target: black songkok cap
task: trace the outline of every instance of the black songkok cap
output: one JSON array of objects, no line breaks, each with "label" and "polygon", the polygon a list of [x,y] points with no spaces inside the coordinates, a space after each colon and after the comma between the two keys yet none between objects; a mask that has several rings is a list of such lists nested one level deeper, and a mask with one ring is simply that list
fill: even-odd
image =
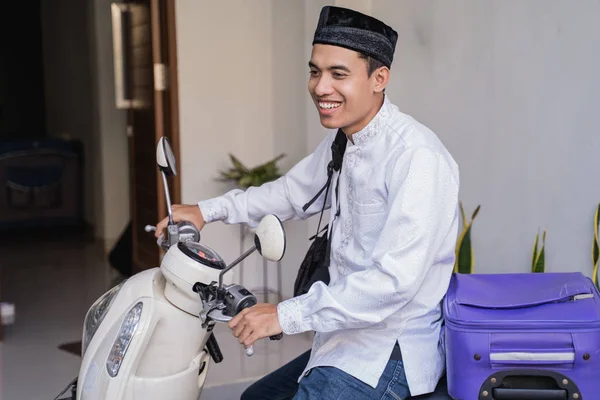
[{"label": "black songkok cap", "polygon": [[344,47],[364,54],[380,61],[389,68],[391,67],[398,35],[396,31],[381,21],[372,17],[350,9],[331,6],[324,6],[321,12],[312,44],[325,44]]}]

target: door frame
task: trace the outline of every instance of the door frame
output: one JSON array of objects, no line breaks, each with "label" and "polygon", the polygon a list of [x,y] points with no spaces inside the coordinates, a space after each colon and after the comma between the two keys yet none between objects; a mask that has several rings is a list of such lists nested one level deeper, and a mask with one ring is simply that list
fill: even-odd
[{"label": "door frame", "polygon": [[[155,122],[156,126],[155,136],[157,141],[162,136],[168,136],[179,166],[181,162],[180,153],[179,110],[177,63],[176,13],[175,0],[151,0],[153,57],[153,63],[157,74],[157,65],[166,65],[166,85],[165,90],[157,90],[156,79],[154,92],[155,106]],[[168,179],[172,205],[181,203],[181,168],[177,168],[177,175]],[[164,190],[161,173],[157,175],[159,218],[164,218],[168,215]]]},{"label": "door frame", "polygon": [[[169,140],[178,164],[180,163],[179,108],[178,91],[175,0],[126,0],[131,4],[141,4],[149,10],[150,20],[151,58],[150,70],[147,76],[152,79],[151,88],[152,92],[148,100],[153,103],[152,119],[153,129],[145,132],[153,138],[153,154],[160,138],[166,136]],[[136,179],[141,177],[135,171],[150,167],[146,157],[142,166],[138,165],[137,150],[135,142],[136,134],[133,119],[135,108],[129,107],[128,124],[133,131],[129,131],[130,141],[130,185],[131,191],[129,208],[134,225],[132,229],[132,243],[133,247],[132,273],[135,274],[143,270],[156,267],[160,262],[162,251],[144,235],[143,244],[138,235],[142,234],[138,226],[142,223],[155,223],[165,218],[168,214],[162,175],[154,162],[154,176],[149,178],[154,181],[152,192],[145,195],[156,196],[151,202],[153,218],[157,221],[137,221],[139,202],[137,198]],[[172,204],[181,203],[181,168],[177,168],[177,176],[167,177]],[[127,75],[132,72],[130,68],[125,68]],[[132,82],[133,78],[129,74],[127,82]],[[137,256],[142,253],[146,254],[142,259]],[[145,142],[144,147],[150,144]]]}]

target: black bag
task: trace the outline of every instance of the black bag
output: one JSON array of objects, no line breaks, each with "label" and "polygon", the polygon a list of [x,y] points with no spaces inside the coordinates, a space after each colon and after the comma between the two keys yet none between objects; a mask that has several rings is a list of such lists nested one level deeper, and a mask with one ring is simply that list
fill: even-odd
[{"label": "black bag", "polygon": [[[332,159],[328,165],[328,179],[324,187],[318,192],[316,196],[302,207],[305,212],[325,190],[325,195],[316,234],[308,240],[314,240],[309,248],[305,257],[300,266],[294,285],[294,297],[307,293],[311,286],[318,281],[322,281],[328,285],[330,277],[329,275],[330,253],[329,230],[327,225],[322,229],[326,232],[319,236],[321,223],[332,178],[333,172],[341,170],[343,155],[345,151],[347,138],[340,128],[337,133],[336,137],[331,147],[332,153]],[[339,204],[335,217],[339,216]],[[339,174],[338,176],[338,185],[339,183]]]}]

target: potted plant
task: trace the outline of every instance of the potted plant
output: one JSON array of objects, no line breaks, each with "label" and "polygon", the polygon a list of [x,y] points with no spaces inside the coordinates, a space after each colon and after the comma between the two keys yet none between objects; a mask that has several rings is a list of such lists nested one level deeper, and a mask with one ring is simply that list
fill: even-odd
[{"label": "potted plant", "polygon": [[252,168],[247,168],[241,161],[231,154],[228,154],[232,163],[232,167],[225,171],[220,171],[220,181],[226,181],[233,182],[238,187],[242,189],[246,189],[252,186],[259,186],[267,182],[273,181],[279,178],[281,175],[276,163],[286,155],[282,154],[272,160]]}]

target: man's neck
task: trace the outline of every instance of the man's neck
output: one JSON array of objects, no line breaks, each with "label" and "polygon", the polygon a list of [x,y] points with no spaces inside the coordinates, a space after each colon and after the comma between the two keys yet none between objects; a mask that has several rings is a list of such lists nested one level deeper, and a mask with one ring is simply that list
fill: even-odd
[{"label": "man's neck", "polygon": [[342,130],[352,144],[354,144],[353,135],[361,131],[373,120],[380,110],[384,103],[384,94],[378,101],[377,106],[373,108],[366,118],[358,125],[350,127],[342,128]]}]

